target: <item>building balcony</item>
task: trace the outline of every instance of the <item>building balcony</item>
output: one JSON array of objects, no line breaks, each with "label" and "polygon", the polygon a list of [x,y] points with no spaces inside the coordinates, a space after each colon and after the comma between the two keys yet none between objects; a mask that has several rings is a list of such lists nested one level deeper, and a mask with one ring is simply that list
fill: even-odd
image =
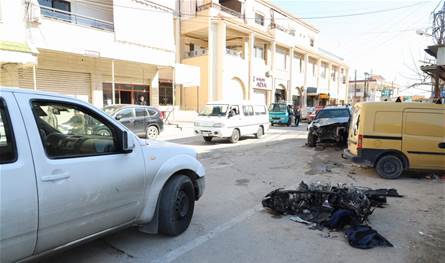
[{"label": "building balcony", "polygon": [[112,31],[114,30],[114,24],[111,22],[85,16],[57,9],[44,6],[40,6],[42,16],[48,18],[66,22],[82,26],[85,26],[103,30]]},{"label": "building balcony", "polygon": [[[208,10],[213,8],[222,12],[241,19],[244,19],[244,15],[241,12],[241,3],[238,1],[219,1],[219,3],[209,2],[205,4],[201,5],[197,7],[197,12]],[[228,7],[230,6],[230,2],[233,2],[233,4],[239,3],[239,8],[233,7]]]}]

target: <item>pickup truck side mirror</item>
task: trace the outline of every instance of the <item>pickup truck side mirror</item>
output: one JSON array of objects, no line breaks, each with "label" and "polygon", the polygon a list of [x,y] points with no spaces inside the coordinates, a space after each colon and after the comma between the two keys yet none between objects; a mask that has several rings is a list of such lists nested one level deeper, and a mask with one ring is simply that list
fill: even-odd
[{"label": "pickup truck side mirror", "polygon": [[232,111],[230,111],[228,115],[228,118],[232,118],[234,116],[234,112]]},{"label": "pickup truck side mirror", "polygon": [[129,135],[127,131],[121,131],[121,137],[120,135],[121,140],[122,150],[124,153],[131,153],[132,151],[135,147],[135,143],[132,135]]}]

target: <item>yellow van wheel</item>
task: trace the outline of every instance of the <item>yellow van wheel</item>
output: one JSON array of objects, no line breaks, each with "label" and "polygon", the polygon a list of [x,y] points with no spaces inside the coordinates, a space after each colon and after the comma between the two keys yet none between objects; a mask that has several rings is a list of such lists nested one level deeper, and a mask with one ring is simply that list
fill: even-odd
[{"label": "yellow van wheel", "polygon": [[382,177],[386,179],[395,179],[399,178],[402,173],[404,169],[404,166],[402,160],[398,157],[394,155],[390,154],[389,154],[380,158],[376,163],[375,167],[378,174]]}]

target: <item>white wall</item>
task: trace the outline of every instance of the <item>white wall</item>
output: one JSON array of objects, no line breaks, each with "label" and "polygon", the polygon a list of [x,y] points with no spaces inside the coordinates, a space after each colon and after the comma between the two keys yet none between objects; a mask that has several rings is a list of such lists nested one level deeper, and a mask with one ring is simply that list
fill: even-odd
[{"label": "white wall", "polygon": [[24,0],[0,0],[0,41],[6,41],[22,43],[26,43],[26,28],[25,5]]},{"label": "white wall", "polygon": [[[115,37],[117,41],[123,41],[155,48],[172,51],[175,51],[173,16],[173,11],[163,10],[154,7],[150,4],[141,4],[139,0],[138,2],[126,0],[113,0],[114,16]],[[174,8],[175,0],[163,0],[158,2],[165,6]]]}]

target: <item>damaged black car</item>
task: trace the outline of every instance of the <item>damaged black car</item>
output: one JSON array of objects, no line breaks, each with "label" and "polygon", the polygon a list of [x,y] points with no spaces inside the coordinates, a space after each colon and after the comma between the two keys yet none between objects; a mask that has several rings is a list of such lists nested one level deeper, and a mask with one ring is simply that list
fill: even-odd
[{"label": "damaged black car", "polygon": [[339,145],[345,145],[348,137],[349,121],[352,114],[350,108],[346,107],[327,107],[323,109],[318,113],[313,121],[309,124],[308,128],[308,132],[307,145],[311,147],[315,147],[318,143],[336,143]]}]

